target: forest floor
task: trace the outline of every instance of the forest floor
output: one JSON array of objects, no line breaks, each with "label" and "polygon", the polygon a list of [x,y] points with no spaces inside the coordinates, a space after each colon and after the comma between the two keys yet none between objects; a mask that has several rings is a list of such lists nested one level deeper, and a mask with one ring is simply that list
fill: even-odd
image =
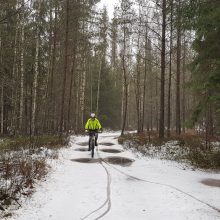
[{"label": "forest floor", "polygon": [[88,138],[84,136],[71,137],[69,148],[64,148],[59,151],[59,159],[53,162],[46,181],[40,181],[33,195],[23,201],[22,208],[14,211],[12,217],[6,219],[15,220],[76,220],[81,219],[132,220],[136,219],[141,220],[168,220],[172,219],[179,220],[215,220],[220,219],[220,172],[208,171],[204,171],[183,166],[183,165],[174,161],[165,160],[148,157],[128,149],[118,144],[118,139],[119,133],[104,133],[100,135],[98,151],[96,151],[94,160],[90,160],[90,153],[86,151]]}]

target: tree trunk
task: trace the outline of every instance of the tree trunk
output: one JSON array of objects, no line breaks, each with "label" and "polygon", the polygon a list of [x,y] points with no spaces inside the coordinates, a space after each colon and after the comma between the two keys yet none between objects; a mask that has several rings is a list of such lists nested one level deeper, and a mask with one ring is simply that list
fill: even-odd
[{"label": "tree trunk", "polygon": [[100,95],[100,91],[101,77],[102,68],[103,60],[103,55],[100,55],[101,59],[100,57],[100,65],[98,77],[98,84],[97,82],[98,85],[97,92],[96,107],[96,113],[98,117],[99,111],[99,105]]},{"label": "tree trunk", "polygon": [[86,73],[85,68],[82,74],[81,82],[80,95],[80,129],[84,127],[84,118],[85,102],[85,95],[86,79]]},{"label": "tree trunk", "polygon": [[53,52],[53,38],[52,40],[53,30],[52,26],[53,18],[52,9],[51,0],[50,0],[49,7],[50,7],[49,12],[50,16],[49,17],[49,27],[50,25],[49,32],[49,49],[48,66],[46,81],[45,83],[46,85],[44,101],[44,109],[45,107],[44,117],[42,117],[43,121],[42,120],[43,128],[44,132],[49,129],[51,108],[51,96],[50,91],[52,76],[51,72],[52,68]]},{"label": "tree trunk", "polygon": [[[24,104],[24,9],[22,9],[21,28],[21,46],[20,63],[20,99],[19,122],[19,132],[22,133],[23,131],[23,122]],[[22,0],[22,5],[24,5],[24,0]]]},{"label": "tree trunk", "polygon": [[0,131],[2,136],[4,133],[4,79],[2,71],[2,39],[0,34],[0,69],[1,85],[1,105],[0,107],[1,115],[0,119],[1,125]]},{"label": "tree trunk", "polygon": [[[71,76],[70,83],[69,94],[68,109],[68,113],[67,117],[68,121],[68,129],[70,129],[72,125],[70,119],[71,107],[73,95],[72,96],[73,90],[73,86],[75,75],[76,64],[77,48],[77,33],[75,33],[74,41],[75,43],[73,49],[73,58],[72,63]],[[75,31],[79,31],[77,29],[78,25],[76,25]]]},{"label": "tree trunk", "polygon": [[160,115],[159,132],[159,136],[160,138],[164,138],[164,107],[165,89],[165,74],[166,58],[165,60],[166,52],[166,0],[163,0],[162,7],[162,42],[161,59],[161,73],[160,92]]},{"label": "tree trunk", "polygon": [[135,92],[136,96],[136,103],[137,119],[137,133],[141,133],[141,109],[142,111],[140,104],[141,104],[141,100],[140,83],[140,50],[139,48],[140,34],[139,32],[138,41],[138,51],[139,49],[137,56],[137,68],[136,72],[137,70],[136,81],[136,88]]},{"label": "tree trunk", "polygon": [[56,110],[55,103],[54,86],[54,74],[56,57],[57,45],[57,18],[58,14],[57,3],[55,6],[54,29],[53,44],[52,60],[51,67],[51,81],[50,96],[52,108],[51,109],[51,125],[53,131],[55,128],[55,108]]},{"label": "tree trunk", "polygon": [[1,135],[5,134],[4,133],[4,82],[2,79],[1,88]]},{"label": "tree trunk", "polygon": [[180,0],[179,1],[178,12],[178,16],[177,33],[177,67],[176,84],[176,132],[179,136],[181,133],[181,121],[180,104],[180,83],[181,65],[181,33],[180,12]]},{"label": "tree trunk", "polygon": [[71,107],[72,99],[73,83],[75,70],[76,56],[76,51],[75,47],[77,46],[74,46],[73,55],[74,53],[73,57],[74,55],[72,63],[71,75],[70,84],[69,94],[68,109],[68,117],[67,115],[68,123],[68,129],[72,128],[71,127],[70,124],[71,126],[70,119]]},{"label": "tree trunk", "polygon": [[31,134],[33,137],[36,133],[36,118],[37,100],[37,94],[38,84],[39,66],[39,37],[40,37],[38,24],[37,23],[37,28],[36,45],[35,58],[34,73],[33,90],[33,95],[32,108],[32,112],[31,129]]},{"label": "tree trunk", "polygon": [[66,23],[65,40],[65,48],[64,65],[64,72],[62,89],[61,104],[60,122],[59,129],[60,133],[62,133],[64,128],[64,115],[65,103],[66,87],[66,83],[68,68],[68,50],[69,42],[68,44],[69,38],[69,8],[70,4],[69,0],[66,0]]},{"label": "tree trunk", "polygon": [[17,114],[17,94],[18,90],[17,83],[18,65],[17,61],[18,61],[18,48],[19,24],[19,16],[17,16],[16,25],[15,35],[14,44],[14,53],[13,62],[12,77],[13,81],[12,96],[12,111],[11,126],[13,133],[14,135],[17,128],[16,118]]},{"label": "tree trunk", "polygon": [[[144,130],[145,116],[145,109],[146,95],[146,91],[147,75],[147,65],[148,61],[147,63],[148,55],[147,57],[148,53],[148,28],[146,23],[145,43],[145,66],[144,79],[144,83],[143,98],[142,113],[142,121],[141,132],[145,131]],[[149,123],[148,124],[148,132],[149,130]],[[149,122],[149,120],[147,121]]]},{"label": "tree trunk", "polygon": [[167,136],[170,137],[170,132],[171,116],[171,93],[172,77],[172,61],[173,45],[173,0],[171,0],[170,4],[171,10],[171,21],[170,26],[171,24],[170,35],[170,54],[168,55],[170,55],[169,59],[170,57],[169,64],[169,74],[168,91],[168,103],[167,120]]},{"label": "tree trunk", "polygon": [[183,62],[183,74],[182,72],[183,76],[182,91],[183,95],[182,100],[182,117],[183,131],[185,134],[185,126],[186,110],[186,93],[185,89],[186,75],[186,44],[185,35],[184,38],[184,47]]},{"label": "tree trunk", "polygon": [[122,59],[123,73],[123,83],[124,91],[123,108],[123,114],[122,127],[121,136],[125,135],[124,134],[126,123],[127,116],[128,100],[128,85],[127,81],[126,64],[126,56],[125,58],[126,54],[126,30],[125,23],[124,21],[124,26],[123,31],[124,29],[123,42],[123,46],[124,44],[123,51]]}]

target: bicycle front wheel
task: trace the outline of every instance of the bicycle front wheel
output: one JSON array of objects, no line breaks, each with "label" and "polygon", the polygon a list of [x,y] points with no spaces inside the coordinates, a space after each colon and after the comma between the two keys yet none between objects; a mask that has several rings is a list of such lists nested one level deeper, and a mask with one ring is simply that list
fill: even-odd
[{"label": "bicycle front wheel", "polygon": [[94,155],[95,141],[93,139],[91,142],[91,156],[93,159]]}]

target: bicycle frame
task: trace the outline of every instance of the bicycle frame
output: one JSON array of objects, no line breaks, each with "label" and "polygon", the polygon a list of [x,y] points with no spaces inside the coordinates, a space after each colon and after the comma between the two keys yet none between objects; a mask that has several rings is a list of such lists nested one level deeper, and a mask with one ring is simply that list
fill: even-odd
[{"label": "bicycle frame", "polygon": [[93,131],[91,132],[90,130],[89,134],[90,138],[89,139],[89,147],[91,150],[91,156],[93,159],[94,155],[95,142],[96,134],[98,132]]}]

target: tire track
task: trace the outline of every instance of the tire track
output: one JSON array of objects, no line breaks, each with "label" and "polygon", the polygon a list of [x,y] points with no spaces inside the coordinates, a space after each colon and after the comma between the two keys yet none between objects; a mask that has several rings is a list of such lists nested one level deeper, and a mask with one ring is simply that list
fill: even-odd
[{"label": "tire track", "polygon": [[202,203],[202,204],[207,206],[213,210],[218,212],[219,213],[220,213],[220,209],[214,206],[209,204],[209,203],[203,201],[192,195],[188,193],[183,191],[184,190],[179,189],[176,187],[171,185],[158,182],[149,181],[144,179],[139,178],[126,173],[108,163],[105,159],[100,158],[102,161],[110,167],[117,171],[118,172],[126,176],[135,180],[148,183],[158,185],[167,187],[176,191],[180,192],[180,193],[192,198],[193,199],[200,203]]},{"label": "tire track", "polygon": [[100,157],[97,151],[98,157],[99,157],[101,161],[100,164],[104,169],[107,175],[107,182],[106,195],[107,197],[104,203],[99,207],[95,210],[91,212],[87,215],[85,217],[81,218],[81,220],[85,220],[86,219],[100,210],[104,207],[106,206],[104,205],[108,205],[107,210],[99,216],[94,219],[95,220],[101,219],[103,217],[111,210],[111,177],[110,173],[106,167],[104,165],[101,158]]},{"label": "tire track", "polygon": [[107,182],[107,201],[108,207],[106,211],[98,217],[94,220],[96,220],[100,219],[106,215],[111,209],[111,176],[108,170],[103,164],[101,161],[101,164],[105,170],[106,172],[108,181]]}]

